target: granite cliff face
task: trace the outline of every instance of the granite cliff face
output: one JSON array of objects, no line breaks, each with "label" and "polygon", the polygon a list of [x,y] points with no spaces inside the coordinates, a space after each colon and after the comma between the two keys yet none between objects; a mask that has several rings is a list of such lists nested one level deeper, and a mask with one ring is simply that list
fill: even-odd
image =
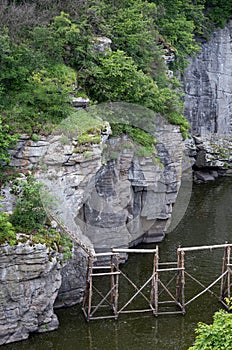
[{"label": "granite cliff face", "polygon": [[6,244],[0,246],[0,281],[1,285],[0,296],[0,345],[20,340],[27,339],[31,332],[44,332],[56,329],[59,323],[57,317],[54,313],[53,309],[53,305],[58,293],[61,283],[60,265],[57,261],[56,256],[52,256],[45,246],[40,244],[32,245],[29,243],[19,244],[13,247]]}]

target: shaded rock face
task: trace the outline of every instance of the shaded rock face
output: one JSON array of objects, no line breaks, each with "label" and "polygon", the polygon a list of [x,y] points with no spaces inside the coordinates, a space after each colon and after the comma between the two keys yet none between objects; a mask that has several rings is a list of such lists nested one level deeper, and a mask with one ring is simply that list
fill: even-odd
[{"label": "shaded rock face", "polygon": [[58,320],[53,310],[53,305],[58,293],[61,283],[60,267],[55,257],[51,257],[46,247],[40,244],[32,245],[25,243],[12,247],[7,244],[0,246],[0,281],[1,285],[0,296],[0,345],[29,338],[28,337],[31,332],[44,332],[58,328]]},{"label": "shaded rock face", "polygon": [[213,32],[210,40],[202,45],[201,51],[196,58],[192,59],[184,74],[185,98],[185,114],[190,123],[193,137],[195,144],[195,179],[200,182],[210,181],[214,179],[219,175],[232,176],[232,72],[232,20],[223,29],[219,29]]},{"label": "shaded rock face", "polygon": [[[173,126],[163,126],[163,129],[157,131],[158,140],[157,148],[159,159],[152,159],[152,157],[137,157],[131,149],[125,149],[117,154],[117,159],[112,160],[108,160],[106,164],[99,169],[96,174],[93,189],[77,216],[76,221],[82,227],[82,231],[90,240],[98,252],[107,251],[113,247],[125,247],[132,246],[141,242],[147,243],[160,241],[164,238],[165,232],[170,222],[172,208],[175,202],[177,196],[181,181],[183,154],[183,142],[179,129]],[[117,141],[113,140],[112,142],[121,144],[123,140],[119,138]]]},{"label": "shaded rock face", "polygon": [[66,262],[65,266],[61,270],[62,283],[54,305],[57,308],[64,307],[68,307],[76,304],[82,302],[84,292],[86,284],[87,259],[80,247],[76,246],[75,245],[72,259]]},{"label": "shaded rock face", "polygon": [[[105,161],[102,152],[101,145],[93,145],[88,150],[88,158],[84,153],[78,153],[74,151],[76,144],[63,144],[57,135],[42,139],[35,143],[25,136],[21,139],[17,148],[12,154],[12,160],[11,164],[19,169],[29,169],[37,165],[36,177],[47,185],[54,194],[57,204],[56,211],[71,232],[76,234],[78,238],[91,249],[102,251],[108,250],[112,247],[126,247],[134,245],[140,242],[156,242],[161,241],[170,222],[172,208],[177,196],[181,180],[183,148],[184,144],[178,127],[166,125],[157,130],[157,137],[159,141],[156,146],[158,154],[154,160],[150,157],[137,157],[131,149],[122,149],[117,154],[116,159]],[[56,302],[57,307],[71,305],[81,300],[85,286],[86,262],[86,255],[82,250],[75,248],[73,259],[62,270],[62,284]],[[112,140],[120,145],[122,140]],[[5,194],[10,198],[9,191],[5,190]],[[5,202],[5,207],[13,208]]]},{"label": "shaded rock face", "polygon": [[184,75],[185,97],[185,113],[191,125],[192,133],[201,135],[217,133],[218,134],[232,134],[232,73],[232,43],[231,39],[232,35],[232,20],[223,29],[219,29],[213,32],[210,40],[202,45],[202,49],[196,58],[192,59]]}]

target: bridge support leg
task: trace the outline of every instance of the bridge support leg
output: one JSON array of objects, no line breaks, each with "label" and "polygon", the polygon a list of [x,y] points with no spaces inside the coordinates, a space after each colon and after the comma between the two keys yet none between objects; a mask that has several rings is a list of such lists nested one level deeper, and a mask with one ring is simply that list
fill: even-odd
[{"label": "bridge support leg", "polygon": [[156,246],[156,250],[154,254],[153,263],[153,271],[152,286],[151,291],[150,304],[153,305],[154,305],[153,314],[156,316],[158,316],[158,297],[159,299],[158,290],[159,282],[158,269],[159,255],[158,250],[158,246]]},{"label": "bridge support leg", "polygon": [[224,250],[223,260],[222,267],[222,274],[226,272],[227,272],[223,277],[221,280],[220,294],[220,298],[219,298],[222,304],[228,309],[229,309],[229,305],[225,302],[225,298],[231,299],[231,272],[232,274],[231,268],[232,264],[231,263],[231,246],[228,245]]},{"label": "bridge support leg", "polygon": [[182,309],[182,313],[185,314],[185,252],[183,251],[181,251],[181,301]]}]

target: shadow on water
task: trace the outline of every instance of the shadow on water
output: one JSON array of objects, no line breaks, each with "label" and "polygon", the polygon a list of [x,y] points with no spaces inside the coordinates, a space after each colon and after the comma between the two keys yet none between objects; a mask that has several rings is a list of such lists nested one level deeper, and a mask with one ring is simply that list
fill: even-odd
[{"label": "shadow on water", "polygon": [[[86,324],[79,305],[68,309],[56,310],[61,324],[58,331],[40,335],[34,335],[24,342],[2,346],[2,350],[42,350],[46,349],[59,350],[137,350],[187,350],[194,340],[194,331],[199,321],[211,323],[213,313],[221,307],[216,298],[206,293],[187,307],[187,312],[185,316],[179,315],[153,317],[151,314],[120,315],[118,321],[111,320],[93,321]],[[184,217],[175,230],[167,235],[164,241],[159,245],[161,261],[176,261],[176,249],[179,245],[184,246],[190,246],[222,244],[226,241],[232,242],[232,179],[221,179],[216,182],[194,186],[190,204]],[[186,254],[186,269],[206,285],[213,281],[220,273],[221,269],[223,250],[194,252]],[[152,257],[147,255],[132,255],[123,267],[123,271],[130,275],[139,287],[144,281],[144,276],[149,275],[152,269]],[[190,299],[200,288],[192,281],[186,279],[186,299]],[[126,284],[121,298],[128,298]],[[155,245],[150,245],[146,248],[151,248]]]}]

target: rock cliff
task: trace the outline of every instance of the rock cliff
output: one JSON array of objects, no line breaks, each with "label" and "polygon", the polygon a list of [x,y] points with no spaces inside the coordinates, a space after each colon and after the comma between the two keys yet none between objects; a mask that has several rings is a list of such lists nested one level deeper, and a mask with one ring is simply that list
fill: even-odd
[{"label": "rock cliff", "polygon": [[232,20],[222,29],[218,29],[213,32],[209,41],[202,44],[202,49],[196,58],[191,59],[190,63],[184,74],[185,96],[185,113],[190,123],[193,134],[203,135],[208,134],[232,134],[232,66],[232,43],[231,39],[232,35]]},{"label": "rock cliff", "polygon": [[196,161],[195,166],[197,170],[196,175],[197,180],[203,181],[208,180],[212,180],[219,175],[232,175],[232,74],[232,43],[231,39],[232,35],[232,20],[222,29],[218,29],[213,32],[209,41],[202,44],[202,48],[197,57],[190,60],[190,63],[184,74],[185,98],[185,114],[191,125],[191,131],[195,141],[196,151]]},{"label": "rock cliff", "polygon": [[[52,135],[46,138],[42,138],[38,141],[32,141],[26,135],[21,138],[16,149],[12,154],[12,165],[20,170],[25,169],[34,171],[36,178],[47,185],[47,191],[56,199],[55,214],[59,216],[70,230],[89,248],[98,251],[107,251],[113,247],[128,247],[141,242],[157,242],[163,239],[170,222],[172,210],[180,187],[183,163],[183,156],[184,144],[178,127],[167,125],[161,125],[156,131],[157,145],[156,143],[157,154],[152,157],[137,156],[134,152],[133,146],[127,148],[131,141],[125,136],[108,140],[104,137],[104,143],[111,147],[111,155],[106,156],[103,151],[103,144],[88,145],[88,151],[76,152],[76,140],[72,140],[70,144],[63,142],[62,136]],[[56,302],[57,306],[71,305],[80,301],[85,284],[86,254],[76,248],[76,253],[73,258],[62,270],[62,285]],[[11,211],[15,201],[10,192],[6,187],[1,193],[5,198],[3,202],[5,210]]]},{"label": "rock cliff", "polygon": [[40,244],[32,245],[29,243],[20,244],[12,247],[7,244],[0,246],[0,281],[1,285],[0,296],[0,345],[29,338],[28,337],[31,332],[44,332],[58,328],[58,320],[53,310],[53,305],[58,293],[61,283],[60,267],[55,255],[54,257],[45,246]]}]

